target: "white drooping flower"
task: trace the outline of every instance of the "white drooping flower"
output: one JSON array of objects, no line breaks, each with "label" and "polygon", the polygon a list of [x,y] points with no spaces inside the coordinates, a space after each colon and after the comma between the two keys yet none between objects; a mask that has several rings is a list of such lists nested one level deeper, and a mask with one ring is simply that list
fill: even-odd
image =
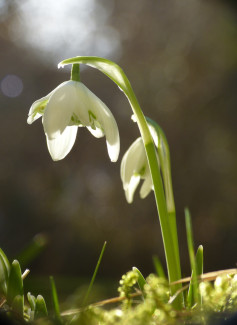
[{"label": "white drooping flower", "polygon": [[42,120],[47,142],[48,149],[53,160],[57,161],[62,159],[69,153],[73,146],[76,138],[78,127],[85,126],[95,137],[99,138],[105,135],[109,157],[113,162],[117,161],[120,148],[120,142],[117,124],[111,112],[106,105],[81,82],[70,80],[61,84],[46,96],[34,102],[30,109],[27,123],[31,124],[37,119],[42,116]]},{"label": "white drooping flower", "polygon": [[145,198],[150,192],[153,188],[153,185],[147,159],[144,145],[143,141],[140,136],[129,148],[124,155],[122,159],[120,173],[121,171],[121,177],[126,198],[128,203],[132,203],[135,191],[141,179],[144,180],[140,190],[140,194],[141,198]]}]

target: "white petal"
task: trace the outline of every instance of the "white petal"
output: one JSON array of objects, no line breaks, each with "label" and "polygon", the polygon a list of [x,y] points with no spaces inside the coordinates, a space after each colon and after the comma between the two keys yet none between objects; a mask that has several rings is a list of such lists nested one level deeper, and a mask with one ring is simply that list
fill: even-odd
[{"label": "white petal", "polygon": [[43,120],[44,129],[47,136],[50,140],[57,138],[61,134],[62,134],[65,129],[68,125],[74,112],[77,100],[76,89],[74,82],[68,81],[58,86],[50,97],[49,101],[45,109]]},{"label": "white petal", "polygon": [[48,139],[47,134],[46,137],[47,141],[48,149],[53,160],[56,161],[63,159],[70,151],[72,148],[75,142],[78,127],[76,126],[69,126],[65,128],[64,132],[54,139]]},{"label": "white petal", "polygon": [[93,129],[92,127],[88,126],[87,129],[89,130],[91,134],[97,138],[100,138],[104,136],[104,132],[99,128]]},{"label": "white petal", "polygon": [[113,122],[111,119],[109,127],[107,126],[105,130],[106,141],[108,153],[110,158],[112,162],[116,162],[118,159],[119,154],[120,150],[120,141],[118,128],[115,119],[113,119]]},{"label": "white petal", "polygon": [[89,110],[93,115],[96,119],[96,123],[100,125],[101,132],[98,132],[98,130],[89,129],[90,132],[97,137],[103,133],[105,133],[108,152],[110,158],[113,162],[117,161],[120,149],[120,141],[118,128],[117,124],[113,115],[107,106],[94,94],[87,88],[85,87],[87,89],[88,95]]},{"label": "white petal", "polygon": [[49,100],[50,96],[57,90],[57,88],[62,86],[65,82],[64,82],[57,87],[47,95],[46,96],[41,98],[42,99],[37,100],[32,104],[30,109],[29,112],[27,122],[29,124],[31,124],[40,117],[42,116],[42,113],[39,111],[42,110],[42,105]]},{"label": "white petal", "polygon": [[134,174],[139,174],[143,167],[144,168],[147,164],[146,155],[144,145],[141,137],[140,137],[136,140],[135,140],[126,152],[122,159],[120,172],[121,174],[121,178],[124,184],[129,183],[131,178]]},{"label": "white petal", "polygon": [[125,195],[128,203],[132,203],[134,195],[135,192],[138,185],[140,181],[140,175],[133,175],[131,178],[131,179],[128,185],[124,190],[125,190]]},{"label": "white petal", "polygon": [[69,82],[74,83],[74,85],[76,92],[76,104],[74,110],[75,115],[76,115],[81,122],[83,126],[90,126],[89,109],[90,111],[90,97],[92,93],[90,91],[85,85],[80,82],[72,81]]},{"label": "white petal", "polygon": [[[140,197],[143,199],[149,194],[153,187],[152,180],[150,175],[150,171],[149,174],[146,176],[144,181],[141,187],[140,192]],[[148,169],[148,166],[147,167]]]},{"label": "white petal", "polygon": [[123,183],[123,187],[124,187],[129,183],[130,179],[132,176],[132,170],[130,174],[128,173],[126,174],[127,159],[128,155],[128,151],[127,150],[123,157],[121,162],[120,169],[120,176]]},{"label": "white petal", "polygon": [[36,120],[42,116],[43,115],[39,113],[40,107],[43,104],[47,101],[52,93],[51,91],[51,93],[44,97],[34,102],[31,107],[28,116],[27,123],[30,124],[31,124]]}]

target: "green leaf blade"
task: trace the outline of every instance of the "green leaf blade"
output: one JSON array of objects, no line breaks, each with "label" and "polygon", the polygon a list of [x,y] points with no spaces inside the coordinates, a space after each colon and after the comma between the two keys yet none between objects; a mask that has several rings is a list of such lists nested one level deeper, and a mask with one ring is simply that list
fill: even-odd
[{"label": "green leaf blade", "polygon": [[[197,273],[197,277],[200,277],[203,273],[203,247],[201,244],[198,248],[196,256],[196,263]],[[202,296],[200,292],[200,290],[197,292],[199,293],[198,298],[199,301],[198,301],[201,307],[203,301],[202,300]]]},{"label": "green leaf blade", "polygon": [[48,313],[45,301],[42,295],[38,295],[36,299],[35,310],[35,319],[46,317],[48,316]]},{"label": "green leaf blade", "polygon": [[196,262],[197,272],[197,276],[201,276],[203,273],[203,247],[201,244],[198,248],[196,255]]},{"label": "green leaf blade", "polygon": [[36,300],[35,296],[33,295],[29,292],[27,293],[27,297],[31,310],[33,311],[35,310]]},{"label": "green leaf blade", "polygon": [[8,281],[9,273],[7,269],[6,265],[0,253],[0,293],[5,296],[6,296],[7,292],[7,285]]},{"label": "green leaf blade", "polygon": [[[196,260],[194,252],[194,247],[193,236],[192,227],[191,216],[189,211],[188,208],[185,208],[185,220],[187,236],[188,249],[189,253],[190,262],[192,273],[191,272],[191,277],[187,299],[187,304],[190,308],[195,304],[199,303],[200,302],[200,298],[198,286],[198,274]],[[198,258],[201,262],[201,248],[198,254]]]},{"label": "green leaf blade", "polygon": [[145,296],[144,287],[146,283],[146,281],[141,272],[135,267],[133,267],[133,271],[136,271],[138,275],[138,281],[137,281],[140,289],[142,292],[144,298]]},{"label": "green leaf blade", "polygon": [[10,305],[12,304],[15,297],[18,296],[24,296],[24,293],[22,275],[20,265],[18,261],[16,260],[14,260],[10,269],[9,280],[8,278],[7,297],[7,301]]},{"label": "green leaf blade", "polygon": [[8,272],[9,275],[10,269],[10,263],[7,257],[1,248],[0,249],[0,255],[3,261]]},{"label": "green leaf blade", "polygon": [[15,296],[12,302],[12,305],[11,306],[13,311],[18,314],[21,318],[23,318],[24,312],[24,296],[20,295],[16,295],[18,296]]},{"label": "green leaf blade", "polygon": [[54,310],[55,318],[58,323],[60,323],[62,322],[60,312],[58,296],[56,287],[55,282],[53,276],[50,276],[51,291],[52,297],[53,306]]},{"label": "green leaf blade", "polygon": [[[201,244],[198,248],[195,259],[197,276],[197,280],[203,273],[203,247]],[[187,300],[187,304],[190,308],[195,304],[194,291],[194,278],[193,273],[192,271],[191,278],[188,293]],[[198,293],[198,301],[197,301],[200,305],[202,304],[202,300],[199,290]]]}]

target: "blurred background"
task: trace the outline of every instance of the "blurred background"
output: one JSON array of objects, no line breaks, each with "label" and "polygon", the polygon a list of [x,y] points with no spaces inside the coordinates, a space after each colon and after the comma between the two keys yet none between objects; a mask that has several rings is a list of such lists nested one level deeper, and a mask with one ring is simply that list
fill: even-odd
[{"label": "blurred background", "polygon": [[[204,271],[236,267],[237,191],[236,111],[237,97],[237,10],[235,1],[161,0],[152,1],[140,0],[49,0],[45,1],[29,0],[0,0],[0,219],[0,246],[11,259],[18,258],[32,271],[30,276],[47,277],[51,274],[66,279],[89,277],[92,273],[103,244],[107,240],[107,246],[99,272],[98,277],[117,282],[121,275],[135,266],[146,276],[153,271],[152,256],[157,255],[164,264],[164,253],[153,194],[142,201],[137,192],[132,206],[126,203],[120,178],[120,161],[127,148],[139,135],[136,125],[131,121],[131,110],[126,98],[110,80],[94,69],[83,67],[81,75],[82,80],[112,111],[118,123],[121,140],[121,153],[118,163],[110,163],[104,139],[96,140],[86,129],[80,128],[73,150],[64,160],[57,162],[52,161],[47,150],[45,138],[40,119],[30,126],[25,122],[32,102],[46,95],[60,83],[70,78],[70,68],[57,69],[57,65],[61,60],[78,55],[102,56],[118,63],[127,74],[145,114],[158,122],[165,132],[170,145],[174,191],[177,214],[183,276],[188,276],[190,272],[184,221],[184,207],[189,206],[192,216],[196,248],[200,244],[204,244]],[[33,261],[25,250],[33,241],[46,245],[37,258]],[[63,289],[63,280],[59,285],[59,291]]]}]

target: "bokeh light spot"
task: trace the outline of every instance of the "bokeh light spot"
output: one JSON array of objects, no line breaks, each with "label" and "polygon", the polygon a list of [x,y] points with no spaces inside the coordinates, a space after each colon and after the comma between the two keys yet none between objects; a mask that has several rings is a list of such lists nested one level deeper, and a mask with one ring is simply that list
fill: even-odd
[{"label": "bokeh light spot", "polygon": [[55,62],[62,61],[63,58],[72,57],[79,55],[88,55],[88,53],[92,53],[97,56],[118,58],[121,51],[121,46],[120,34],[118,30],[110,25],[109,19],[113,13],[114,7],[114,0],[108,0],[101,1],[91,0],[73,0],[69,1],[65,0],[47,0],[47,2],[34,0],[28,0],[26,1],[16,1],[16,6],[17,18],[10,23],[9,32],[10,37],[17,45],[24,46],[30,49],[46,63],[52,61],[54,65]]},{"label": "bokeh light spot", "polygon": [[9,74],[4,77],[1,82],[1,90],[4,95],[12,98],[17,97],[22,93],[23,87],[23,83],[21,79],[18,76]]}]

